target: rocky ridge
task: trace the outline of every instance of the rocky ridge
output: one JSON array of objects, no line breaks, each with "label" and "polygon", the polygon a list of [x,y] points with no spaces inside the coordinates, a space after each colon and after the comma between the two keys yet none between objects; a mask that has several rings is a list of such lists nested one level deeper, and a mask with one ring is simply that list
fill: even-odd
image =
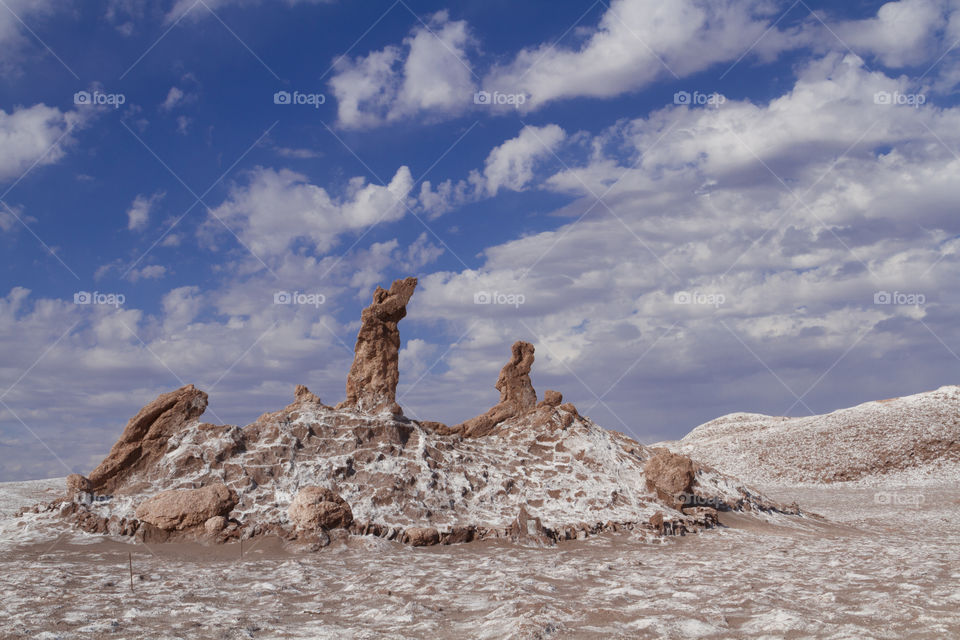
[{"label": "rocky ridge", "polygon": [[826,484],[838,482],[899,480],[912,483],[957,478],[960,473],[960,386],[945,386],[934,391],[866,403],[827,414],[797,418],[779,417],[747,413],[730,414],[703,424],[678,441],[662,443],[664,447],[706,463],[748,482],[764,485]]},{"label": "rocky ridge", "polygon": [[652,536],[698,531],[717,524],[717,510],[743,510],[798,514],[799,509],[776,504],[715,469],[664,449],[650,449],[617,432],[605,430],[583,416],[556,391],[548,391],[539,403],[530,378],[535,349],[530,343],[516,342],[496,384],[501,400],[486,413],[454,426],[406,419],[395,399],[400,341],[397,326],[416,287],[416,279],[396,280],[388,291],[378,287],[364,314],[343,402],[332,408],[300,384],[291,404],[244,427],[200,422],[208,395],[190,385],[160,396],[132,418],[105,460],[88,477],[70,476],[64,498],[31,510],[59,515],[88,532],[135,536],[149,542],[187,537],[221,541],[272,534],[307,548],[322,548],[338,535],[374,535],[416,546],[467,542],[492,537],[543,545],[624,528]]}]

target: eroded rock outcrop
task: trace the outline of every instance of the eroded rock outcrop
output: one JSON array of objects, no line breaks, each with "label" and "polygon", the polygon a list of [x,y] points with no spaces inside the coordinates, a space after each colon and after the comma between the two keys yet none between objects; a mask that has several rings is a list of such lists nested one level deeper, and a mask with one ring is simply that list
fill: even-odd
[{"label": "eroded rock outcrop", "polygon": [[715,470],[664,450],[653,450],[618,432],[605,430],[577,411],[558,391],[548,390],[539,404],[530,376],[535,347],[517,341],[495,384],[501,400],[486,413],[454,427],[403,418],[395,397],[398,375],[399,334],[396,328],[417,283],[412,277],[376,291],[373,302],[364,312],[345,402],[335,409],[299,384],[293,402],[280,411],[265,413],[245,427],[199,423],[208,396],[190,385],[158,397],[132,419],[105,461],[87,478],[77,475],[68,478],[68,495],[43,508],[89,532],[136,536],[147,542],[197,538],[218,543],[270,534],[302,548],[318,550],[350,535],[371,535],[416,546],[459,543],[496,538],[536,544],[553,544],[610,531],[637,531],[639,535],[694,532],[716,524],[716,509],[787,511]]},{"label": "eroded rock outcrop", "polygon": [[160,395],[129,421],[120,438],[114,445],[107,457],[88,477],[93,491],[103,493],[114,492],[132,472],[154,465],[165,453],[168,439],[200,416],[207,407],[208,397],[206,393],[197,389],[191,384],[171,392]]},{"label": "eroded rock outcrop", "polygon": [[338,409],[349,408],[372,414],[388,411],[395,415],[402,415],[402,410],[396,401],[396,389],[399,378],[399,359],[400,337],[397,325],[406,315],[406,306],[412,296],[418,280],[412,277],[393,282],[388,291],[378,286],[374,293],[372,304],[363,310],[355,348],[355,358],[347,378],[346,389],[347,399],[338,405]]},{"label": "eroded rock outcrop", "polygon": [[219,516],[226,516],[236,504],[237,496],[233,491],[222,484],[214,484],[195,489],[179,489],[161,492],[141,504],[136,510],[136,517],[164,531],[181,531],[207,523],[210,519]]},{"label": "eroded rock outcrop", "polygon": [[469,438],[475,438],[487,435],[503,422],[531,411],[537,407],[537,396],[529,376],[534,360],[534,346],[528,342],[518,341],[512,345],[511,358],[502,369],[495,386],[500,392],[500,402],[483,414],[450,428],[451,431]]}]

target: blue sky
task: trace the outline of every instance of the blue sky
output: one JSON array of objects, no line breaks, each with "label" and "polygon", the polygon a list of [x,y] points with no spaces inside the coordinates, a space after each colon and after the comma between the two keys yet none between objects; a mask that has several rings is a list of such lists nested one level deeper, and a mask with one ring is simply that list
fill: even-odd
[{"label": "blue sky", "polygon": [[[421,278],[402,332],[400,401],[410,416],[459,423],[496,402],[493,384],[514,340],[527,339],[537,347],[534,386],[560,390],[596,421],[647,442],[679,437],[706,420],[734,411],[802,415],[956,383],[960,335],[955,327],[958,235],[960,1],[902,0],[895,2],[653,1],[482,3],[211,0],[139,1],[2,0],[0,9],[0,241],[5,262],[0,291],[0,481],[90,471],[138,408],[162,392],[193,382],[212,395],[207,420],[244,424],[288,402],[300,382],[331,404],[341,400],[360,313],[374,287],[411,274]],[[274,304],[277,292],[301,292],[320,304]]]}]

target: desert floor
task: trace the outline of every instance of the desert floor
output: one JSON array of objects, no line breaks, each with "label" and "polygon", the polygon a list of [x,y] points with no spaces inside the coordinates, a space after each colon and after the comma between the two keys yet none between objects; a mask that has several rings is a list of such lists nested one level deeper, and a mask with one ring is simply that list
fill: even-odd
[{"label": "desert floor", "polygon": [[[760,488],[776,499],[793,501],[825,518],[762,520],[740,515],[724,518],[728,526],[702,534],[643,543],[626,534],[612,534],[541,549],[489,542],[417,549],[372,538],[353,538],[349,544],[337,543],[319,553],[291,553],[270,540],[247,542],[242,560],[239,545],[217,547],[134,544],[70,532],[62,533],[10,515],[17,507],[56,496],[64,485],[58,480],[0,484],[0,638],[11,638],[675,638],[960,638],[960,488],[954,486],[884,487],[850,486]],[[127,554],[132,551],[134,578],[131,590]]]}]

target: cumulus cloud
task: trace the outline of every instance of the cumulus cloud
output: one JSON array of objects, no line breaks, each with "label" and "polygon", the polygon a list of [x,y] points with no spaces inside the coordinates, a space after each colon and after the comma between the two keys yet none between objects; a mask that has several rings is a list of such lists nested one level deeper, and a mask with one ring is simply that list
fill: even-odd
[{"label": "cumulus cloud", "polygon": [[754,55],[769,57],[792,45],[793,36],[774,28],[764,35],[776,17],[770,3],[761,0],[735,1],[678,0],[666,3],[655,0],[613,0],[602,17],[599,24],[578,47],[559,47],[549,44],[523,49],[507,64],[495,67],[483,80],[485,90],[528,95],[524,109],[535,109],[554,100],[584,96],[604,98],[639,89],[661,79],[686,76],[708,68],[717,63],[737,60],[751,42],[759,40],[753,51]]},{"label": "cumulus cloud", "polygon": [[[805,413],[808,405],[820,411],[890,393],[934,388],[948,380],[956,361],[931,332],[951,345],[960,335],[948,320],[957,301],[948,293],[957,274],[960,225],[950,213],[960,191],[952,177],[960,167],[949,147],[960,142],[960,109],[876,104],[876,92],[910,91],[905,81],[867,70],[857,56],[832,54],[804,66],[790,91],[764,104],[730,100],[719,108],[671,107],[611,128],[592,139],[586,159],[542,182],[544,187],[575,197],[560,213],[577,219],[557,229],[521,237],[485,250],[482,268],[424,276],[411,320],[447,319],[451,335],[467,334],[451,351],[444,370],[425,381],[432,394],[458,388],[484,371],[493,379],[511,341],[525,338],[537,344],[537,386],[556,386],[603,423],[639,435],[675,436],[715,415],[734,410]],[[923,294],[925,304],[875,304],[876,293]],[[923,361],[922,381],[914,368],[891,370],[884,361]],[[679,385],[698,396],[696,406],[685,406],[676,396]],[[501,294],[491,303],[475,305],[477,292]],[[838,360],[826,386],[814,384]],[[428,394],[413,393],[419,411]],[[810,388],[815,390],[800,403],[796,398]]]},{"label": "cumulus cloud", "polygon": [[537,164],[552,157],[566,138],[566,133],[557,124],[539,126],[525,125],[516,137],[507,140],[491,150],[486,158],[483,170],[472,170],[467,178],[454,182],[451,178],[434,186],[430,181],[425,181],[420,185],[419,204],[433,218],[465,204],[496,196],[502,190],[523,191],[536,179],[534,174]]},{"label": "cumulus cloud", "polygon": [[505,142],[491,151],[486,160],[484,171],[486,193],[492,197],[502,188],[518,191],[523,190],[533,178],[534,163],[538,160],[551,155],[565,138],[565,133],[559,126],[553,124],[542,127],[525,126],[517,137]]},{"label": "cumulus cloud", "polygon": [[322,187],[312,184],[304,175],[285,169],[258,168],[250,172],[246,184],[234,186],[225,202],[212,211],[212,217],[205,227],[207,231],[222,231],[221,220],[256,254],[264,258],[278,256],[293,248],[298,241],[306,242],[316,253],[324,253],[336,245],[341,234],[365,228],[378,223],[399,220],[407,211],[409,193],[413,186],[413,180],[408,168],[402,165],[387,185],[370,184],[362,176],[351,179],[340,197],[335,197]]},{"label": "cumulus cloud", "polygon": [[901,67],[923,62],[939,55],[940,41],[936,33],[945,22],[945,12],[949,11],[948,3],[941,0],[900,0],[882,5],[874,18],[847,21],[834,25],[833,29],[841,39],[860,55],[873,54],[885,65],[892,67]]},{"label": "cumulus cloud", "polygon": [[127,226],[128,230],[142,230],[147,226],[151,213],[157,203],[165,197],[165,192],[157,192],[150,196],[141,195],[137,195],[127,211],[128,222]]},{"label": "cumulus cloud", "polygon": [[0,148],[4,149],[0,157],[0,182],[17,178],[34,165],[42,166],[55,163],[64,157],[70,145],[76,142],[71,133],[83,124],[84,118],[76,112],[70,111],[64,112],[55,107],[49,107],[43,103],[28,107],[21,107],[9,113],[0,108]]},{"label": "cumulus cloud", "polygon": [[337,99],[338,123],[347,128],[369,127],[416,116],[426,117],[455,114],[462,111],[471,103],[474,89],[473,75],[468,60],[468,51],[473,42],[465,21],[451,21],[446,10],[433,15],[426,26],[418,26],[403,42],[403,46],[390,46],[357,58],[340,60],[330,85]]}]

